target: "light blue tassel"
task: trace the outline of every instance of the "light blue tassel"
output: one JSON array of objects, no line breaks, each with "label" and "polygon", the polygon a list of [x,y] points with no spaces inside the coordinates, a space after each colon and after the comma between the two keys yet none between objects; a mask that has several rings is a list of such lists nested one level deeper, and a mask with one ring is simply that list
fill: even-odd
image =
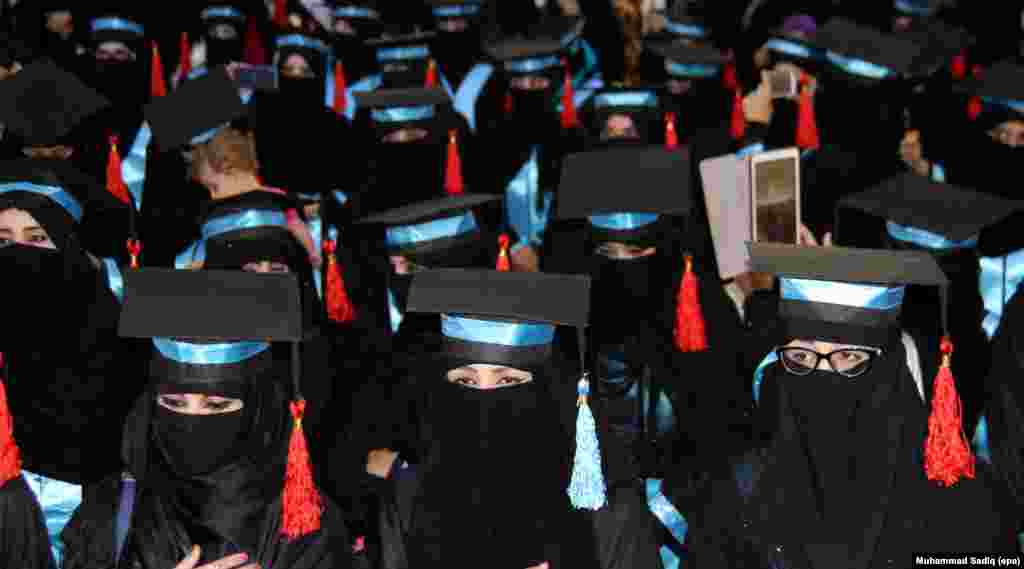
[{"label": "light blue tassel", "polygon": [[568,492],[572,506],[577,509],[598,510],[606,504],[606,488],[602,473],[601,456],[596,430],[596,423],[588,402],[590,387],[588,375],[584,374],[578,384],[578,412],[576,424],[576,449],[572,474]]}]

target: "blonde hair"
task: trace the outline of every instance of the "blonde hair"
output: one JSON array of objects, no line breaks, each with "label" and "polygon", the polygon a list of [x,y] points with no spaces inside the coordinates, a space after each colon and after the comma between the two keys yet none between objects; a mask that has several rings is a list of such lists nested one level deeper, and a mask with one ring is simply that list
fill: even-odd
[{"label": "blonde hair", "polygon": [[624,41],[624,58],[623,81],[626,85],[637,85],[640,81],[640,71],[644,22],[643,0],[614,0],[615,13],[622,26]]},{"label": "blonde hair", "polygon": [[247,172],[254,174],[258,173],[259,167],[254,135],[250,132],[228,127],[222,129],[207,143],[198,147],[193,164],[198,164],[203,160],[207,160],[212,168],[220,172],[231,170]]}]

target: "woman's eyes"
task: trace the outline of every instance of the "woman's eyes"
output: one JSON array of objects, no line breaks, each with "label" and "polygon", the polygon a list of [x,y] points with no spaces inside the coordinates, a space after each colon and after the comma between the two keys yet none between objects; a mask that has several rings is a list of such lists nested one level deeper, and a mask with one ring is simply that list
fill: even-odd
[{"label": "woman's eyes", "polygon": [[187,405],[185,401],[172,398],[160,398],[159,402],[163,405],[172,408],[180,409],[186,407]]},{"label": "woman's eyes", "polygon": [[216,411],[223,411],[227,409],[232,405],[232,401],[215,401],[207,400],[205,406],[211,410]]},{"label": "woman's eyes", "polygon": [[502,378],[498,381],[498,385],[516,385],[524,383],[526,379],[519,377],[507,376]]},{"label": "woman's eyes", "polygon": [[453,382],[460,385],[471,386],[477,386],[478,384],[477,379],[473,378],[462,376],[464,377],[454,377]]},{"label": "woman's eyes", "polygon": [[44,234],[29,235],[28,241],[32,243],[46,243],[50,241],[49,237]]}]

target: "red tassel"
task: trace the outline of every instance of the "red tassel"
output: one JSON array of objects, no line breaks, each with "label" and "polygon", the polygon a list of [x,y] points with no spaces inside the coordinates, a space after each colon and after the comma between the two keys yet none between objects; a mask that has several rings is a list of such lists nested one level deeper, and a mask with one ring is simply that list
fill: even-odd
[{"label": "red tassel", "polygon": [[971,72],[974,79],[978,80],[983,79],[984,71],[981,65],[976,64],[972,66]]},{"label": "red tassel", "polygon": [[306,439],[302,426],[306,403],[304,399],[289,403],[294,422],[288,450],[286,473],[282,498],[282,521],[281,534],[292,540],[319,530],[321,526],[320,520],[323,507],[321,497],[314,483],[311,470],[311,463]]},{"label": "red tassel", "polygon": [[445,190],[448,196],[464,194],[464,183],[462,173],[461,159],[459,154],[457,142],[457,134],[455,130],[450,130],[447,154],[447,164],[445,180]]},{"label": "red tassel", "polygon": [[675,150],[678,146],[679,142],[675,124],[675,112],[668,112],[665,117],[665,148],[668,150]]},{"label": "red tassel", "polygon": [[337,245],[333,240],[326,240],[323,247],[327,256],[327,263],[326,288],[324,295],[328,316],[331,320],[337,323],[348,323],[356,320],[356,310],[347,293],[346,286],[335,256]]},{"label": "red tassel", "polygon": [[563,57],[562,62],[565,72],[563,84],[562,99],[561,124],[563,129],[570,129],[578,126],[578,120],[575,105],[574,89],[572,85],[571,72],[568,61]]},{"label": "red tassel", "polygon": [[699,299],[697,278],[692,268],[693,260],[691,255],[685,255],[685,269],[677,297],[675,340],[676,348],[683,352],[697,352],[706,350],[708,346],[706,335],[705,326]]},{"label": "red tassel", "polygon": [[152,53],[151,60],[151,98],[164,97],[167,93],[167,89],[164,77],[164,71],[157,43],[154,41],[151,48]]},{"label": "red tassel", "polygon": [[191,70],[191,45],[187,32],[182,32],[179,42],[179,60],[177,72],[178,83],[186,81]]},{"label": "red tassel", "polygon": [[338,114],[344,114],[347,102],[346,98],[347,84],[343,69],[342,63],[338,61],[335,66],[334,73],[334,91],[333,110]]},{"label": "red tassel", "polygon": [[132,198],[124,181],[122,175],[122,164],[120,155],[117,146],[119,138],[115,135],[110,135],[109,140],[110,147],[106,175],[106,190],[125,205],[132,205]]},{"label": "red tassel", "polygon": [[944,338],[941,345],[942,363],[934,382],[932,406],[928,422],[928,432],[924,451],[925,471],[928,479],[946,487],[954,486],[961,478],[973,479],[975,475],[975,458],[968,443],[962,424],[962,408],[950,367],[950,362],[953,346],[949,338]]},{"label": "red tassel", "polygon": [[244,47],[244,58],[246,63],[253,65],[266,65],[267,59],[264,44],[257,20],[254,16],[248,18]]},{"label": "red tassel", "polygon": [[746,129],[746,123],[743,105],[743,100],[740,89],[738,87],[734,92],[733,106],[730,124],[730,133],[733,139],[738,141],[743,139]]},{"label": "red tassel", "polygon": [[966,53],[962,51],[953,58],[950,65],[950,69],[953,79],[958,81],[963,80],[966,76],[967,70]]},{"label": "red tassel", "polygon": [[[21,475],[21,463],[20,450],[15,441],[13,429],[13,420],[8,405],[5,384],[0,377],[0,488],[9,481]],[[0,362],[2,362],[2,354],[0,354]]]},{"label": "red tassel", "polygon": [[512,94],[510,92],[506,92],[503,105],[503,109],[506,114],[513,112],[513,106],[514,106]]},{"label": "red tassel", "polygon": [[289,22],[289,17],[287,6],[287,0],[275,0],[274,6],[273,23],[279,28],[286,29],[290,27]]},{"label": "red tassel", "polygon": [[801,92],[799,102],[796,141],[797,146],[802,149],[812,149],[817,150],[820,146],[820,142],[818,128],[816,122],[814,103],[811,92],[810,80],[803,74],[800,79]]},{"label": "red tassel", "polygon": [[722,77],[722,84],[725,89],[729,91],[734,91],[738,89],[739,85],[735,63],[730,61],[724,66]]},{"label": "red tassel", "polygon": [[139,262],[138,260],[141,253],[142,247],[141,241],[133,238],[127,241],[126,248],[130,257],[130,269],[139,269]]},{"label": "red tassel", "polygon": [[437,87],[438,82],[437,73],[437,69],[435,61],[431,58],[428,63],[428,67],[425,80],[425,88],[433,88]]},{"label": "red tassel", "polygon": [[510,239],[507,234],[501,234],[499,237],[499,250],[496,265],[496,270],[502,272],[507,272],[511,271],[511,268],[509,254],[509,247]]},{"label": "red tassel", "polygon": [[980,98],[976,96],[972,96],[968,101],[967,112],[969,119],[973,121],[980,115],[983,109],[982,102]]}]

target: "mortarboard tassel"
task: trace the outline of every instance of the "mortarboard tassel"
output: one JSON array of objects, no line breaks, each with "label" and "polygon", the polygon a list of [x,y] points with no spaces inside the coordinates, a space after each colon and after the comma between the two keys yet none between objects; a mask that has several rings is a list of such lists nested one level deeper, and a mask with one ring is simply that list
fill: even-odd
[{"label": "mortarboard tassel", "polygon": [[733,139],[738,141],[743,139],[746,131],[746,123],[743,105],[743,100],[740,89],[738,88],[734,91],[733,106],[730,123],[730,133]]},{"label": "mortarboard tassel", "polygon": [[567,59],[563,58],[562,62],[565,72],[563,84],[562,97],[561,126],[565,129],[570,129],[578,126],[578,122],[575,104],[575,96],[572,84],[571,73]]},{"label": "mortarboard tassel", "polygon": [[513,99],[511,92],[506,92],[504,99],[503,108],[504,113],[508,114],[512,112],[514,104]]},{"label": "mortarboard tassel", "polygon": [[290,27],[289,22],[289,17],[287,5],[287,0],[275,0],[274,4],[273,23],[279,28],[285,29]]},{"label": "mortarboard tassel", "polygon": [[511,267],[509,255],[509,249],[510,239],[508,235],[503,233],[499,237],[499,250],[496,265],[496,270],[502,272],[511,272]]},{"label": "mortarboard tassel", "polygon": [[706,350],[708,346],[704,321],[700,304],[697,278],[693,270],[693,259],[691,255],[685,255],[685,269],[677,296],[676,324],[674,337],[677,349],[683,352],[697,352]]},{"label": "mortarboard tassel", "polygon": [[333,110],[338,114],[343,114],[346,110],[346,104],[347,84],[342,64],[339,60],[335,65],[334,74],[334,91]]},{"label": "mortarboard tassel", "polygon": [[[0,488],[9,481],[21,475],[21,463],[20,450],[15,441],[13,429],[13,419],[8,405],[5,384],[0,374]],[[3,370],[3,354],[0,352],[0,370]]]},{"label": "mortarboard tassel", "polygon": [[428,67],[425,80],[425,88],[433,88],[437,87],[438,82],[437,73],[437,67],[434,59],[432,57],[428,63]]},{"label": "mortarboard tassel", "polygon": [[253,65],[265,65],[267,60],[263,41],[257,20],[253,15],[247,18],[247,27],[244,44],[244,58],[246,63]]},{"label": "mortarboard tassel", "polygon": [[971,69],[972,77],[977,80],[983,79],[984,71],[982,66],[978,64],[974,64]]},{"label": "mortarboard tassel", "polygon": [[962,80],[966,77],[967,69],[966,55],[965,51],[961,51],[960,53],[954,56],[950,64],[950,69],[953,79],[958,81]]},{"label": "mortarboard tassel", "polygon": [[128,240],[126,244],[126,248],[129,254],[130,262],[130,269],[139,269],[139,260],[138,260],[142,250],[142,246],[141,241],[133,237]]},{"label": "mortarboard tassel", "polygon": [[167,89],[164,77],[164,71],[157,43],[154,41],[151,46],[151,98],[167,96]]},{"label": "mortarboard tassel", "polygon": [[573,468],[568,493],[572,506],[577,509],[598,510],[606,504],[606,485],[603,477],[600,450],[596,430],[596,422],[588,402],[590,391],[589,375],[584,373],[577,386],[578,392],[575,449]]},{"label": "mortarboard tassel", "polygon": [[933,385],[933,397],[924,452],[925,473],[928,479],[942,486],[950,487],[954,485],[962,478],[974,479],[975,475],[975,459],[964,433],[962,423],[962,407],[950,366],[950,361],[953,350],[952,342],[947,337],[942,340],[941,346],[942,362]]},{"label": "mortarboard tassel", "polygon": [[191,71],[191,44],[187,32],[182,32],[179,42],[179,60],[177,74],[179,83],[186,80]]},{"label": "mortarboard tassel", "polygon": [[281,533],[289,539],[295,539],[321,529],[320,519],[323,508],[321,497],[313,481],[310,458],[306,439],[302,426],[306,402],[302,398],[289,404],[294,421],[288,449],[286,473],[282,499],[282,526]]},{"label": "mortarboard tassel", "polygon": [[665,148],[671,151],[677,148],[679,143],[678,136],[675,124],[675,112],[670,112],[665,115]]},{"label": "mortarboard tassel", "polygon": [[329,239],[324,242],[323,247],[327,257],[326,289],[324,295],[328,316],[334,323],[348,323],[356,320],[356,309],[348,294],[342,274],[336,258],[337,245],[335,241]]},{"label": "mortarboard tassel", "polygon": [[108,161],[106,175],[106,187],[107,191],[124,204],[132,206],[132,198],[124,181],[122,175],[122,161],[117,146],[119,138],[115,135],[110,135],[109,140],[110,149],[108,156]]},{"label": "mortarboard tassel", "polygon": [[983,109],[982,102],[980,98],[976,96],[972,96],[968,102],[967,109],[967,113],[970,120],[975,120],[981,113]]},{"label": "mortarboard tassel", "polygon": [[459,154],[457,142],[457,134],[455,130],[450,130],[447,154],[447,165],[445,179],[445,189],[447,196],[460,195],[464,193],[464,185],[461,161]]},{"label": "mortarboard tassel", "polygon": [[722,76],[722,84],[725,89],[729,91],[734,91],[738,89],[739,85],[735,63],[731,60],[725,64]]},{"label": "mortarboard tassel", "polygon": [[800,95],[798,113],[796,137],[796,145],[803,150],[811,149],[816,150],[820,147],[820,141],[811,89],[810,81],[806,75],[802,74],[800,78]]}]

